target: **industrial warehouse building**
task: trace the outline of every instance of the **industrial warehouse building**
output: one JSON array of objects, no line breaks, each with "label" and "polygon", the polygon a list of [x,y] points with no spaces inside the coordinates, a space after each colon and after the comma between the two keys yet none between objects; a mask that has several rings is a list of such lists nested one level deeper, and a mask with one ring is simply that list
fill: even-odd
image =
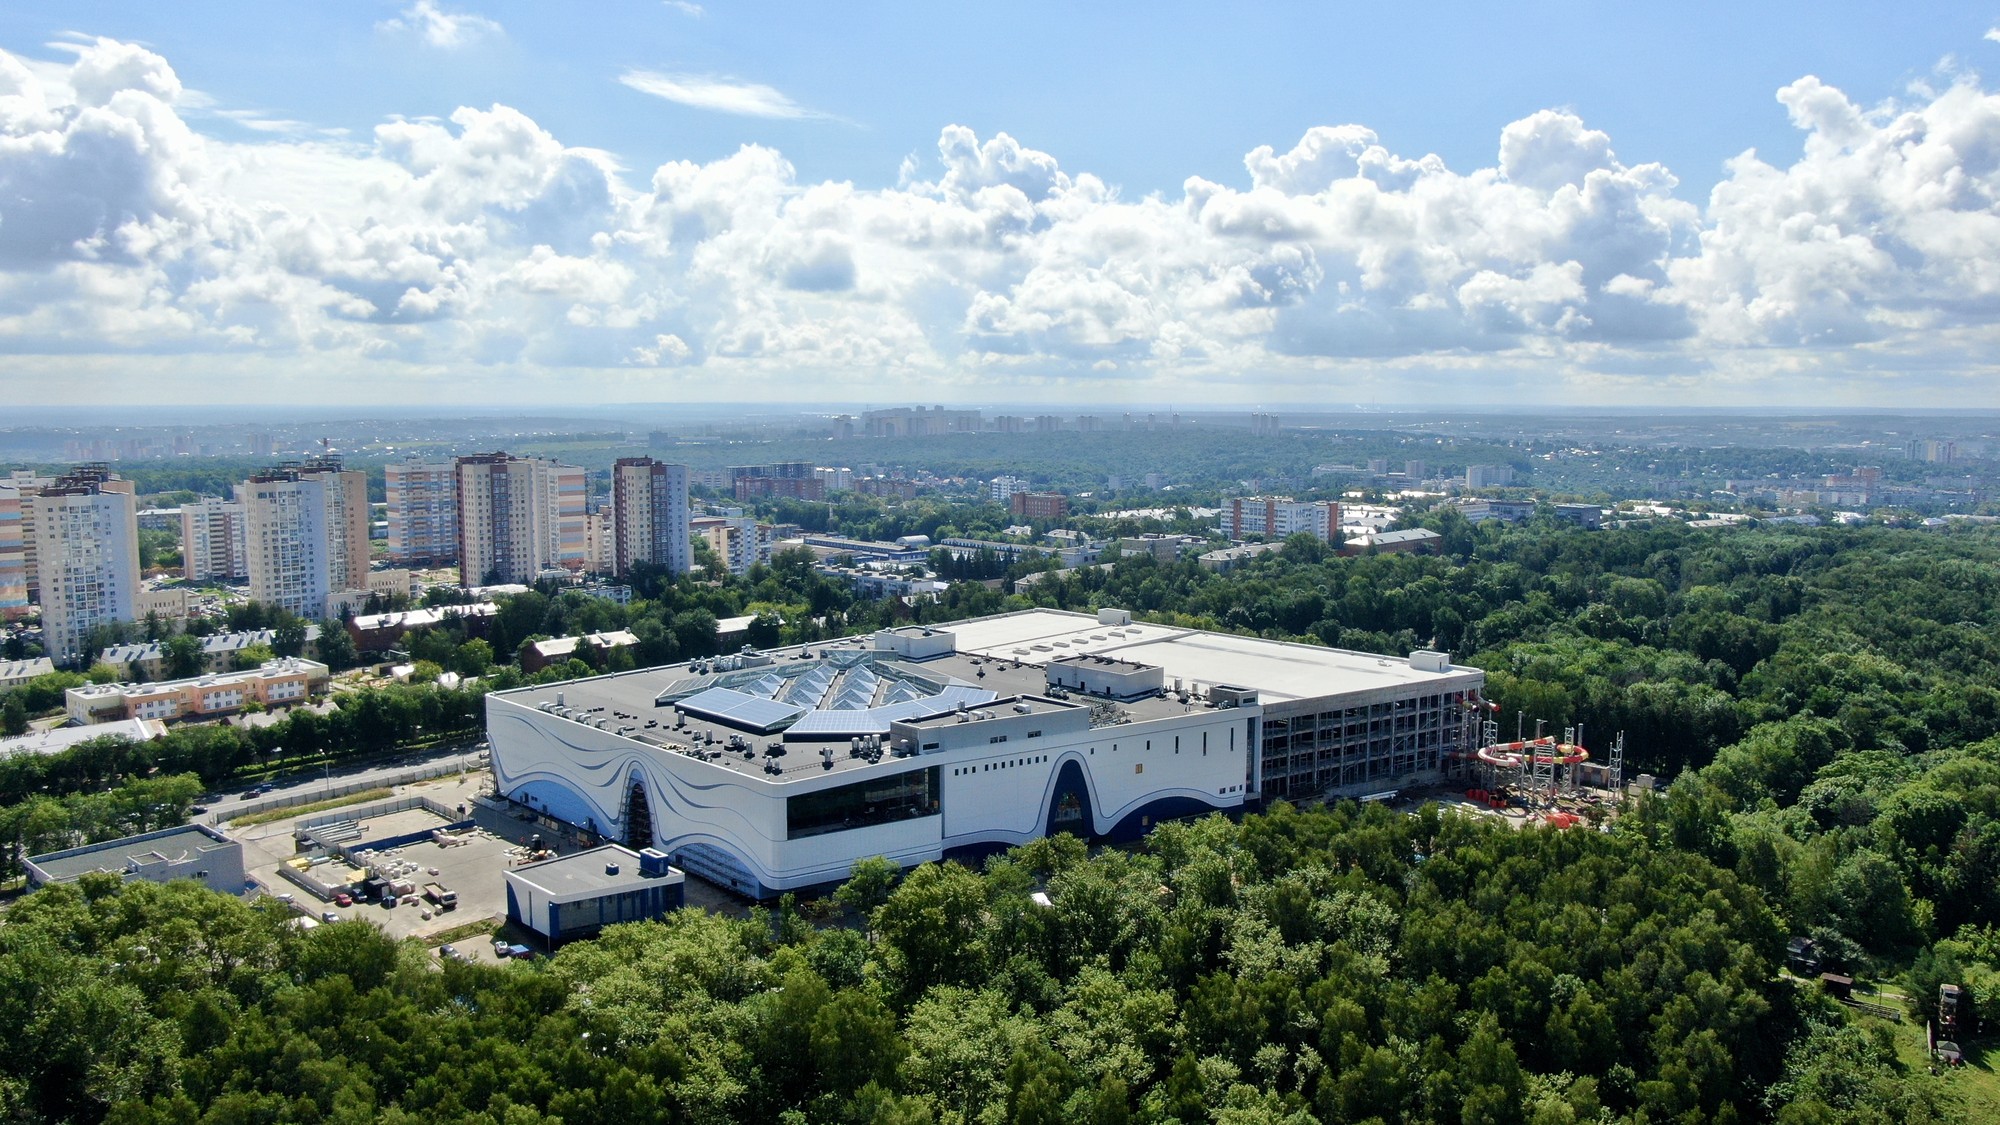
[{"label": "industrial warehouse building", "polygon": [[27,858],[24,867],[30,888],[74,881],[89,873],[103,872],[121,875],[126,880],[136,879],[164,883],[179,879],[195,879],[221,894],[242,894],[247,884],[242,844],[205,825],[189,824]]},{"label": "industrial warehouse building", "polygon": [[551,816],[637,848],[658,848],[683,869],[756,898],[842,879],[857,859],[883,854],[905,865],[1010,846],[1059,830],[1091,838],[1134,838],[1165,818],[1254,807],[1265,800],[1358,796],[1443,780],[1454,755],[1473,749],[1483,673],[1427,651],[1396,658],[1131,621],[1122,610],[1091,615],[1039,609],[790,649],[740,655],[490,694],[486,703],[493,768],[503,793]]},{"label": "industrial warehouse building", "polygon": [[666,855],[650,848],[638,853],[614,844],[543,861],[504,871],[509,921],[537,933],[551,948],[572,940],[593,936],[609,925],[660,918],[684,905],[685,874],[670,867]]}]

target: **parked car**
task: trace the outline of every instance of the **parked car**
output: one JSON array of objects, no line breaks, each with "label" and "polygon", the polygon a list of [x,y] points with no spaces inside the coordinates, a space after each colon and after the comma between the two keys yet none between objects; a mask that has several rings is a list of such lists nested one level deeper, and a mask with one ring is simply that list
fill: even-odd
[{"label": "parked car", "polygon": [[454,960],[459,959],[460,955],[458,951],[453,944],[444,944],[439,948],[438,953],[441,958]]},{"label": "parked car", "polygon": [[346,892],[339,892],[334,895],[332,900],[336,906],[343,907],[353,906],[354,900],[351,895]]},{"label": "parked car", "polygon": [[341,916],[337,912],[330,910],[321,912],[320,920],[325,923],[334,923],[340,921]]}]

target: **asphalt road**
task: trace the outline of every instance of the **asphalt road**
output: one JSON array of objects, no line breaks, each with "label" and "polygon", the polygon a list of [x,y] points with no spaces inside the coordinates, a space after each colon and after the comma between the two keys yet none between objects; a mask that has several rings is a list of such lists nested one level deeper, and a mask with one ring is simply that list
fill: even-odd
[{"label": "asphalt road", "polygon": [[205,816],[213,823],[227,822],[245,805],[269,802],[275,798],[292,797],[302,804],[320,799],[333,787],[354,784],[367,788],[392,786],[411,779],[407,776],[428,766],[461,763],[466,770],[483,769],[483,753],[477,749],[483,743],[469,742],[459,746],[407,754],[391,761],[354,769],[343,769],[337,762],[319,776],[296,775],[270,785],[257,797],[245,797],[243,789],[211,794],[200,802],[209,810]]}]

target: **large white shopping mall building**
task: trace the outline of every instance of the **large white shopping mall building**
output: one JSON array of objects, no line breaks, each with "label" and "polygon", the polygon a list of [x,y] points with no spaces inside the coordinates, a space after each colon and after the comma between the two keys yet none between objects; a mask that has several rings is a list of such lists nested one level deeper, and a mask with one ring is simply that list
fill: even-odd
[{"label": "large white shopping mall building", "polygon": [[1271,800],[1363,796],[1442,780],[1455,756],[1474,746],[1483,673],[1432,651],[1392,657],[1131,621],[1123,610],[1093,615],[1038,609],[807,646],[730,656],[490,694],[486,705],[493,766],[502,793],[539,811],[636,849],[656,846],[687,871],[756,898],[842,879],[856,860],[881,854],[905,864],[997,849],[1063,830],[1090,838],[1133,838],[1165,818],[1254,807]]}]

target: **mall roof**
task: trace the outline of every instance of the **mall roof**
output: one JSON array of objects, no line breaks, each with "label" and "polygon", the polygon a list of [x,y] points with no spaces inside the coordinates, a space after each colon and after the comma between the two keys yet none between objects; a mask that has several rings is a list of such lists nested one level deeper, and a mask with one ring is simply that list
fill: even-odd
[{"label": "mall roof", "polygon": [[959,651],[1011,659],[1038,666],[1067,653],[1099,653],[1162,668],[1168,682],[1223,684],[1258,689],[1262,704],[1442,681],[1467,670],[1447,666],[1444,672],[1427,671],[1399,657],[1145,623],[1113,626],[1087,615],[1048,609],[1036,609],[939,626],[955,634]]}]

